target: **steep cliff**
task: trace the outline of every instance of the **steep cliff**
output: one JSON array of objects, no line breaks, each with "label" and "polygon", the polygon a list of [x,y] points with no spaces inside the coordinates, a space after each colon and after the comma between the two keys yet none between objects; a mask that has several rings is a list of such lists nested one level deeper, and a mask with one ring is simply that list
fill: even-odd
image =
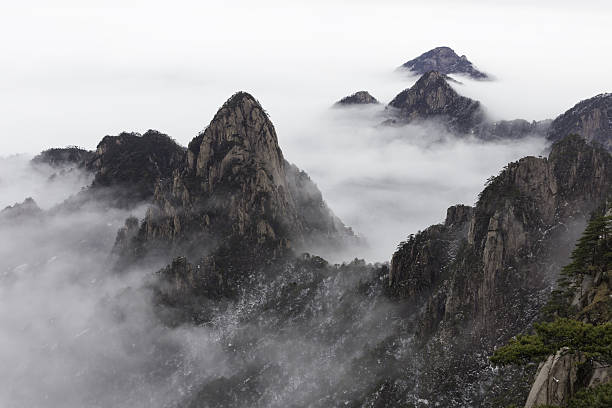
[{"label": "steep cliff", "polygon": [[[535,334],[521,334],[502,347],[496,350],[490,360],[497,364],[523,364],[540,362],[538,369],[525,404],[525,408],[533,408],[541,405],[564,407],[588,406],[593,407],[606,407],[610,405],[597,402],[601,397],[611,402],[610,396],[604,397],[606,387],[612,378],[612,298],[609,273],[612,250],[612,211],[599,208],[594,214],[572,253],[571,262],[564,267],[558,285],[544,309],[543,322],[535,324]],[[585,405],[583,399],[594,397],[592,403]]]},{"label": "steep cliff", "polygon": [[[612,186],[612,157],[603,150],[589,145],[578,136],[570,136],[555,145],[548,159],[529,157],[510,164],[496,177],[492,178],[480,196],[475,208],[462,210],[457,222],[431,227],[402,244],[393,257],[390,270],[389,289],[391,295],[408,298],[416,311],[416,339],[427,358],[420,367],[423,398],[454,406],[458,400],[471,401],[478,406],[495,406],[503,390],[487,370],[488,362],[484,357],[495,346],[529,327],[546,301],[561,268],[567,261],[578,231],[582,230],[589,214],[609,197]],[[487,388],[491,391],[482,395],[482,388]],[[446,376],[440,378],[440,372],[448,372]]]},{"label": "steep cliff", "polygon": [[[288,163],[281,152],[274,127],[260,104],[250,94],[239,92],[231,97],[219,110],[207,128],[190,142],[183,163],[175,168],[171,177],[160,180],[156,186],[152,205],[138,229],[131,221],[119,234],[115,251],[122,259],[122,263],[150,254],[169,257],[184,256],[184,260],[173,264],[161,276],[183,276],[187,283],[189,273],[218,275],[224,278],[215,280],[219,286],[213,292],[221,293],[239,280],[253,272],[259,265],[277,260],[301,250],[327,247],[338,248],[356,237],[326,206],[319,191],[306,174]],[[198,282],[210,282],[208,278],[197,278]]]}]

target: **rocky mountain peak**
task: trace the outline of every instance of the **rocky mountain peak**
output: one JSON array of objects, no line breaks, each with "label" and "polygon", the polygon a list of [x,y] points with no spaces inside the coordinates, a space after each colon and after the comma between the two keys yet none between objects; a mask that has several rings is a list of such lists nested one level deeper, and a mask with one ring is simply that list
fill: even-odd
[{"label": "rocky mountain peak", "polygon": [[156,187],[152,205],[140,227],[127,225],[118,237],[116,253],[123,254],[141,253],[154,246],[158,253],[166,253],[170,256],[183,256],[191,262],[207,257],[200,266],[204,269],[217,271],[220,264],[244,274],[260,261],[276,259],[293,250],[307,250],[317,243],[339,244],[343,237],[353,237],[352,232],[337,219],[325,204],[317,187],[305,174],[284,159],[273,124],[257,100],[247,93],[240,92],[233,95],[218,111],[206,129],[191,141],[181,165],[176,167],[170,177],[160,179]]},{"label": "rocky mountain peak", "polygon": [[484,120],[484,115],[479,102],[460,95],[453,89],[447,81],[446,75],[436,71],[431,71],[426,73],[411,87],[398,94],[389,104],[393,116],[398,120],[406,123],[419,120],[434,119],[441,121],[449,130],[464,133],[469,133]]},{"label": "rocky mountain peak", "polygon": [[188,151],[188,165],[192,173],[196,176],[204,179],[203,187],[205,191],[212,191],[217,184],[231,183],[247,173],[259,177],[259,183],[265,183],[269,181],[275,186],[283,186],[286,190],[286,184],[284,174],[284,159],[278,144],[277,136],[273,125],[257,100],[249,94],[244,92],[238,92],[231,97],[219,110],[205,131],[197,137],[190,143]]},{"label": "rocky mountain peak", "polygon": [[418,57],[403,64],[400,68],[411,71],[416,74],[424,74],[430,71],[437,71],[444,74],[463,74],[475,79],[483,80],[488,78],[487,74],[477,70],[465,55],[459,56],[449,47],[444,46],[438,47],[426,52]]},{"label": "rocky mountain peak", "polygon": [[379,104],[379,101],[375,98],[367,91],[359,91],[351,95],[347,96],[336,102],[336,106],[358,105],[371,104]]}]

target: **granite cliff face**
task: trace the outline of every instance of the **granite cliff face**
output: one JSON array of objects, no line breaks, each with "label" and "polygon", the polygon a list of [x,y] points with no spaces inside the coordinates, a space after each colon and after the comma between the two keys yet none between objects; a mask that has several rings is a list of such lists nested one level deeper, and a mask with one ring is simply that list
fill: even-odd
[{"label": "granite cliff face", "polygon": [[[249,94],[239,92],[230,98],[219,110],[206,130],[191,141],[182,164],[174,169],[171,177],[160,180],[156,187],[152,205],[139,228],[132,222],[119,233],[115,252],[126,260],[152,253],[187,257],[182,261],[173,263],[166,271],[166,275],[181,276],[187,281],[190,270],[206,276],[223,274],[216,282],[225,288],[215,288],[220,293],[231,285],[229,281],[247,276],[259,265],[277,260],[301,250],[326,247],[340,248],[342,244],[355,239],[354,235],[326,206],[319,191],[306,174],[288,163],[281,152],[274,127],[258,102]],[[199,282],[209,282],[208,278],[197,278]]]},{"label": "granite cliff face", "polygon": [[581,101],[572,108],[559,116],[553,121],[547,134],[548,140],[557,141],[563,138],[569,134],[578,134],[588,141],[599,143],[607,149],[612,151],[612,94],[601,94],[594,97]]},{"label": "granite cliff face", "polygon": [[[578,232],[582,230],[590,213],[608,198],[612,190],[612,157],[604,150],[590,146],[578,136],[570,136],[555,145],[548,159],[529,157],[510,164],[497,177],[492,178],[473,209],[466,207],[451,207],[445,224],[431,227],[404,242],[393,256],[389,277],[389,291],[394,296],[408,298],[418,312],[416,319],[417,340],[428,357],[421,368],[424,385],[422,397],[453,406],[452,401],[465,400],[480,406],[495,406],[495,399],[505,392],[493,379],[494,375],[487,371],[488,360],[479,358],[510,337],[525,330],[537,316],[545,302],[562,266],[567,262]],[[490,389],[484,398],[479,393],[482,387]],[[447,377],[440,378],[436,373],[448,371]],[[509,377],[518,373],[506,373]]]},{"label": "granite cliff face", "polygon": [[366,91],[359,91],[349,96],[347,96],[336,102],[335,106],[365,105],[370,104],[379,104],[379,101],[371,95]]},{"label": "granite cliff face", "polygon": [[400,68],[407,70],[420,75],[424,74],[430,71],[437,71],[444,74],[461,74],[466,75],[474,79],[483,80],[488,78],[487,74],[477,70],[465,55],[459,56],[450,47],[437,47],[403,64]]}]

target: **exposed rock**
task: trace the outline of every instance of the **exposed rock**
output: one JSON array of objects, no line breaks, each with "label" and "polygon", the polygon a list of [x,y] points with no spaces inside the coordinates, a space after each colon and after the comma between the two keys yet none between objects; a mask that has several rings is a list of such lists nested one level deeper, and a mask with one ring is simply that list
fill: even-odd
[{"label": "exposed rock", "polygon": [[549,356],[545,362],[541,363],[525,404],[525,408],[535,408],[541,406],[556,406],[561,407],[566,406],[579,389],[585,386],[591,388],[609,382],[612,377],[612,366],[589,359],[582,353],[571,352],[566,348],[558,351],[555,355]]},{"label": "exposed rock", "polygon": [[578,373],[578,367],[586,361],[584,356],[568,353],[567,350],[559,350],[556,355],[549,357],[545,362],[541,363],[532,388],[526,401],[525,408],[532,408],[543,405],[560,406],[566,406],[571,396],[574,395],[577,387]]},{"label": "exposed rock", "polygon": [[[305,173],[286,162],[279,147],[274,127],[260,104],[250,94],[239,92],[230,98],[219,110],[205,131],[191,141],[183,162],[169,178],[160,180],[156,186],[153,203],[139,229],[126,246],[124,237],[131,228],[123,229],[116,249],[117,253],[142,256],[148,252],[186,257],[187,266],[181,270],[191,270],[198,274],[197,282],[209,282],[208,277],[222,274],[223,289],[216,292],[229,293],[237,281],[253,273],[259,265],[281,259],[297,250],[316,247],[339,247],[347,240],[355,240],[354,234],[326,206],[319,191]],[[173,270],[171,265],[169,271],[162,276],[180,276],[182,272]],[[185,286],[193,280],[185,275]]]},{"label": "exposed rock", "polygon": [[403,64],[400,68],[408,70],[416,74],[421,75],[431,71],[437,71],[444,74],[463,74],[475,79],[483,80],[488,78],[487,74],[481,72],[475,68],[465,55],[459,56],[449,47],[437,47]]},{"label": "exposed rock", "polygon": [[[421,398],[434,400],[448,407],[451,400],[463,399],[477,406],[496,406],[490,402],[500,395],[490,392],[483,399],[482,388],[494,383],[491,373],[487,371],[488,360],[479,356],[488,356],[494,346],[525,330],[537,316],[562,268],[567,262],[578,232],[583,228],[591,211],[605,201],[612,191],[612,158],[605,150],[590,146],[578,136],[571,136],[554,145],[548,159],[528,157],[508,165],[482,192],[474,209],[450,208],[445,225],[431,227],[402,243],[393,257],[390,272],[390,293],[410,299],[416,311],[417,340],[428,357],[420,368]],[[439,378],[439,372],[447,372],[447,377]]]},{"label": "exposed rock", "polygon": [[52,148],[44,151],[32,159],[32,163],[37,164],[44,163],[54,167],[83,167],[94,157],[94,152],[74,146],[70,146],[65,148]]},{"label": "exposed rock", "polygon": [[460,95],[449,85],[443,74],[435,71],[431,71],[424,74],[412,87],[401,92],[389,103],[390,113],[401,123],[407,123],[426,120],[435,120],[444,124],[450,131],[462,133],[472,133],[476,127],[484,121],[484,115],[479,102]]},{"label": "exposed rock", "polygon": [[341,105],[339,106],[346,105],[352,105],[375,104],[379,104],[379,101],[371,95],[366,91],[359,91],[351,95],[344,97],[335,104],[336,106]]},{"label": "exposed rock", "polygon": [[596,142],[602,145],[608,150],[612,150],[612,94],[607,93],[598,95],[589,99],[583,100],[554,120],[551,125],[547,135],[550,140],[557,141],[563,138],[569,134],[578,134],[590,142]]}]

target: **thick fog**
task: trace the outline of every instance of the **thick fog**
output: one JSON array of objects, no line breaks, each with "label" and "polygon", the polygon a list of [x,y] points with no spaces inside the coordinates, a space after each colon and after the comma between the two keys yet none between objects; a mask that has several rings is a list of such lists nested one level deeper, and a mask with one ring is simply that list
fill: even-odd
[{"label": "thick fog", "polygon": [[[186,325],[170,328],[160,322],[154,310],[150,285],[160,264],[122,274],[112,270],[111,249],[118,229],[129,215],[144,216],[144,205],[130,211],[113,209],[103,202],[81,201],[79,206],[54,205],[46,212],[19,217],[0,217],[0,361],[0,406],[8,408],[60,407],[65,408],[98,407],[163,407],[184,406],[199,397],[199,406],[239,406],[284,407],[292,404],[325,406],[325,398],[343,401],[351,396],[336,395],[338,384],[345,386],[356,376],[354,361],[366,357],[370,346],[387,338],[396,329],[384,321],[394,308],[383,299],[355,291],[361,281],[371,279],[371,270],[359,266],[330,275],[321,275],[297,269],[272,277],[241,296],[238,301],[220,302],[210,324],[199,327]],[[29,167],[23,165],[13,178],[9,175],[0,186],[0,196],[15,194],[15,185],[19,180],[22,195],[35,190],[37,198],[76,194],[82,187],[71,178],[58,176],[44,188],[38,178],[55,174],[58,169]],[[297,297],[288,297],[296,287],[303,287]],[[375,381],[374,377],[365,380],[366,385]]]}]

